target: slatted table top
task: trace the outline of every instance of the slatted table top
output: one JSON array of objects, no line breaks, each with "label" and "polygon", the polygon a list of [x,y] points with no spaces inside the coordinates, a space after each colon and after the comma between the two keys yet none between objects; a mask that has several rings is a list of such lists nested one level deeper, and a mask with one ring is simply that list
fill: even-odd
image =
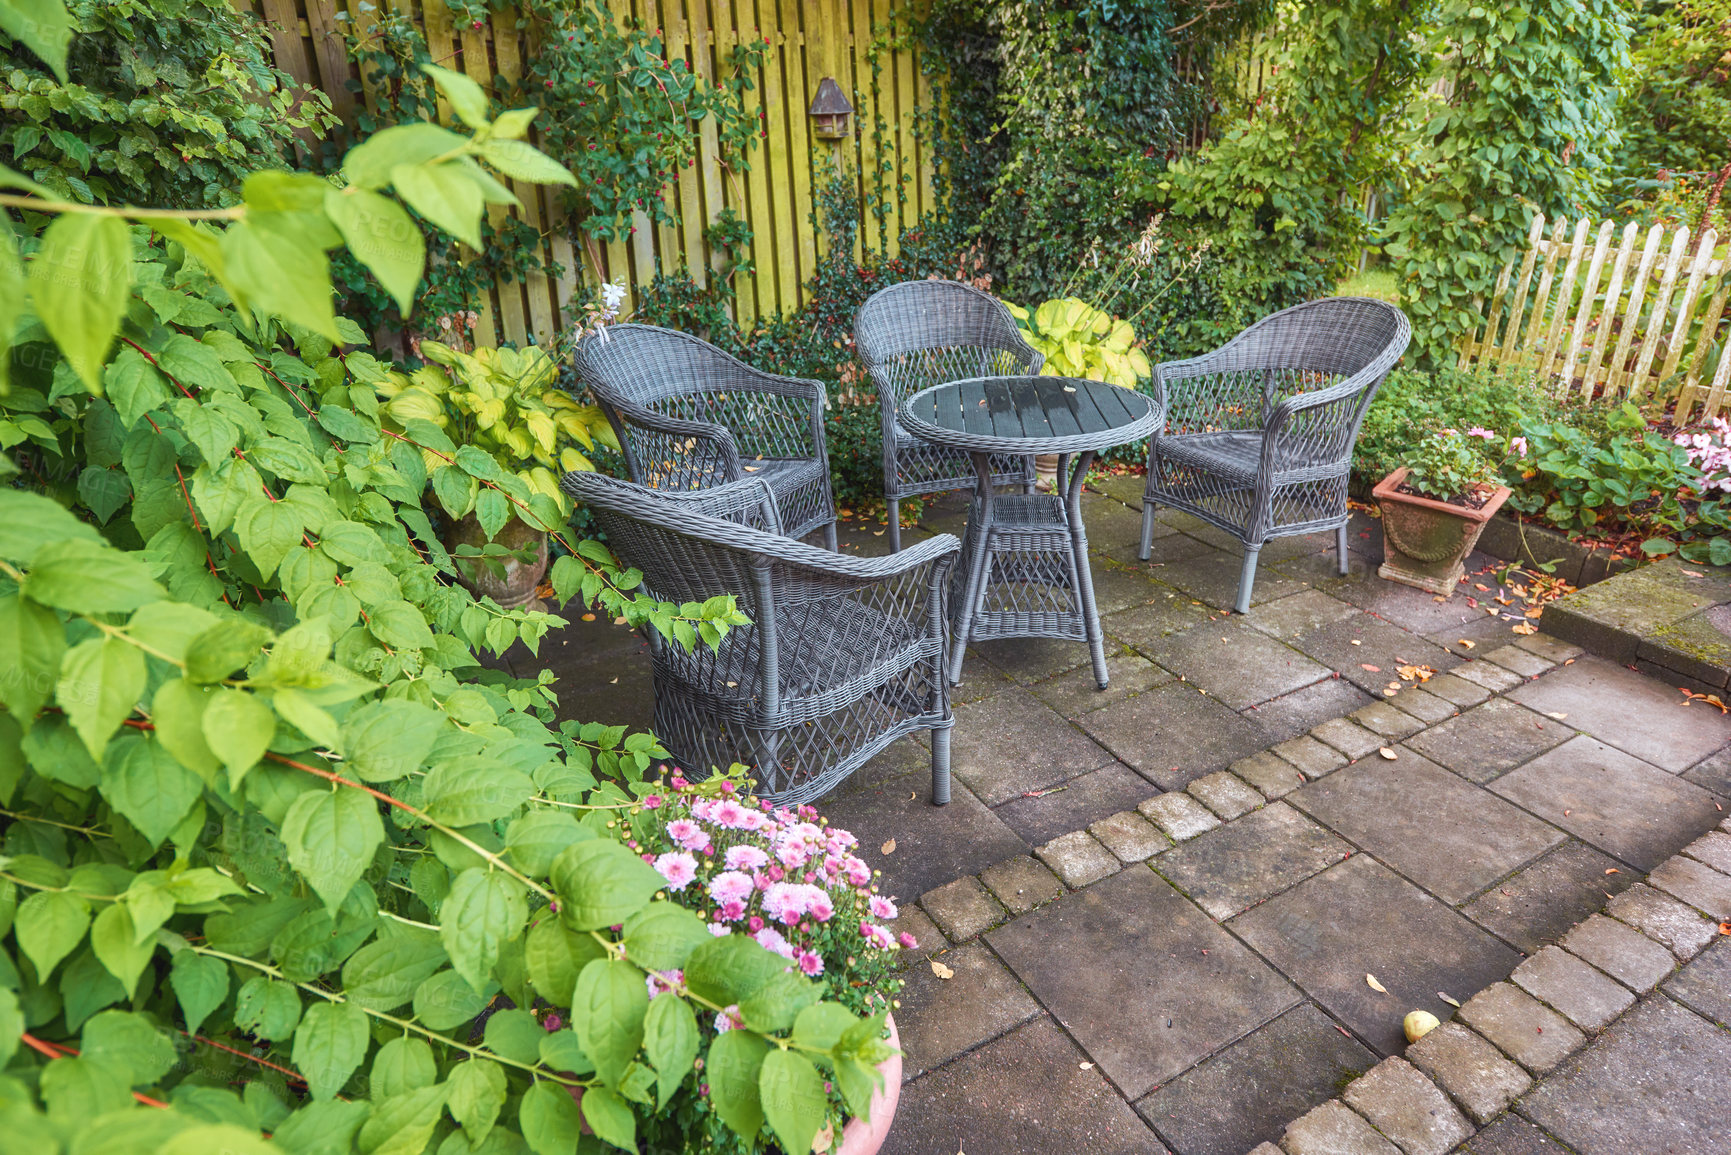
[{"label": "slatted table top", "polygon": [[904,427],[924,439],[976,452],[1000,452],[1020,455],[1098,451],[1145,437],[1159,430],[1164,416],[1151,398],[1130,389],[1096,381],[1053,376],[1002,376],[965,379],[926,388],[906,400],[900,409]]}]

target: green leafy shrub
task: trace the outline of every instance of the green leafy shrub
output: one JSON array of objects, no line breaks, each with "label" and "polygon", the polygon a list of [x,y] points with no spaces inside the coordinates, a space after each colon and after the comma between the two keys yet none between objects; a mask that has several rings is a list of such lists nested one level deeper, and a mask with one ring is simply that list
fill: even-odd
[{"label": "green leafy shrub", "polygon": [[303,87],[273,65],[270,40],[262,24],[224,0],[74,0],[70,8],[74,84],[54,75],[10,35],[0,34],[0,143],[10,163],[63,199],[99,203],[139,203],[178,208],[218,208],[238,203],[237,189],[249,173],[289,162],[301,133],[316,135],[336,123],[325,94]]},{"label": "green leafy shrub", "polygon": [[1451,367],[1432,372],[1397,368],[1386,379],[1366,413],[1354,451],[1354,473],[1357,484],[1366,489],[1409,460],[1411,449],[1422,436],[1448,429],[1486,429],[1497,435],[1499,445],[1522,430],[1524,422],[1569,416],[1579,421],[1587,417],[1555,399],[1528,374],[1502,373],[1481,366],[1462,371]]},{"label": "green leafy shrub", "polygon": [[[346,159],[347,189],[285,172],[251,176],[219,233],[171,212],[95,211],[27,192],[42,233],[0,247],[11,380],[0,398],[0,473],[0,758],[0,1107],[9,1144],[33,1151],[133,1149],[174,1153],[338,1150],[572,1150],[582,1129],[627,1150],[667,1122],[675,1094],[714,1113],[747,1144],[805,1150],[828,1115],[819,1063],[858,1111],[885,1049],[880,1019],[856,1015],[744,934],[717,936],[663,895],[671,883],[625,844],[652,828],[645,775],[664,753],[652,737],[597,723],[554,723],[552,676],[523,681],[482,668],[480,655],[536,646],[561,619],[476,600],[462,589],[422,507],[429,451],[532,522],[559,529],[558,508],[486,454],[418,416],[386,428],[359,328],[330,312],[326,252],[351,228],[358,256],[403,300],[418,288],[418,231],[382,248],[370,226],[406,220],[386,188],[462,236],[471,234],[498,179],[551,161],[508,145],[521,113],[490,119],[465,80],[441,78],[474,137],[421,126],[378,133]],[[579,595],[688,647],[716,644],[741,618],[725,593],[697,606],[658,605],[593,542],[577,542],[550,575],[561,600]],[[644,966],[684,969],[681,989],[649,1000]],[[722,1035],[697,1024],[738,1004],[739,1027]]]}]

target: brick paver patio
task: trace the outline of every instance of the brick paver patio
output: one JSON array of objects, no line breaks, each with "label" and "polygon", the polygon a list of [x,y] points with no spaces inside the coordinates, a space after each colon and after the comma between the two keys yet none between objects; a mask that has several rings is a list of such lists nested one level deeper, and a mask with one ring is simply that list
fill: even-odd
[{"label": "brick paver patio", "polygon": [[[930,806],[927,751],[911,738],[882,755],[821,806],[826,817],[878,848],[884,887],[921,943],[898,1014],[908,1079],[887,1153],[1174,1152],[1183,1155],[1470,1150],[1485,1155],[1551,1151],[1724,1151],[1731,1143],[1731,947],[1713,921],[1731,918],[1731,834],[1711,833],[1731,808],[1731,719],[1662,683],[1539,634],[1521,636],[1459,595],[1446,602],[1374,578],[1381,540],[1373,522],[1352,526],[1352,574],[1337,576],[1328,535],[1275,542],[1264,553],[1251,614],[1229,616],[1239,557],[1222,535],[1189,519],[1162,514],[1150,563],[1135,560],[1140,484],[1108,481],[1085,505],[1113,686],[1095,691],[1081,643],[1004,641],[975,647],[955,695],[953,802]],[[542,661],[597,688],[572,713],[646,728],[651,700],[642,643],[620,629],[578,625]],[[1409,1010],[1428,1009],[1446,1024],[1409,1053],[1400,1023]],[[929,510],[923,531],[959,530],[963,510],[953,503]],[[883,552],[879,527],[852,527],[844,549]],[[1428,666],[1423,684],[1396,671]]]}]

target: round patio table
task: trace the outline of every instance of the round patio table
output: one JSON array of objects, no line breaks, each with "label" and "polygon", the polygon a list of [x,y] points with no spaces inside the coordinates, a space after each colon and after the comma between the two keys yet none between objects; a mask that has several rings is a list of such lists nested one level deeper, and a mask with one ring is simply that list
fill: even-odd
[{"label": "round patio table", "polygon": [[[1089,466],[1098,451],[1155,434],[1165,416],[1151,398],[1132,390],[1101,382],[1053,376],[975,377],[930,387],[907,398],[900,410],[903,426],[923,439],[969,452],[977,479],[962,549],[966,565],[958,572],[953,590],[954,638],[949,680],[958,683],[968,642],[1014,637],[1045,637],[1088,642],[1096,682],[1102,690],[1109,684],[1079,500]],[[1059,454],[1059,494],[994,494],[989,463],[992,455],[1024,455]]]}]

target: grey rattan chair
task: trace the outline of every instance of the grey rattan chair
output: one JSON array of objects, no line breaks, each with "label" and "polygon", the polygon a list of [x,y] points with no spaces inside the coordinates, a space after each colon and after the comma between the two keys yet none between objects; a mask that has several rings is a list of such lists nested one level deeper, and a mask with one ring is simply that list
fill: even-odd
[{"label": "grey rattan chair", "polygon": [[[900,550],[899,501],[904,497],[975,487],[974,468],[966,452],[926,442],[903,429],[896,410],[908,397],[929,386],[975,377],[1037,374],[1045,362],[1043,356],[1024,341],[1008,311],[996,298],[959,281],[929,280],[896,284],[874,293],[857,311],[854,327],[856,349],[870,373],[882,412],[884,484],[892,549]],[[1033,458],[996,456],[992,459],[993,485],[1021,484],[1026,492],[1033,491]]]},{"label": "grey rattan chair", "polygon": [[1257,322],[1221,348],[1198,358],[1160,364],[1154,375],[1154,390],[1167,412],[1165,431],[1152,437],[1139,556],[1149,557],[1155,508],[1163,504],[1188,512],[1237,537],[1246,547],[1235,609],[1248,613],[1258,554],[1269,538],[1335,529],[1340,573],[1347,573],[1347,486],[1353,448],[1364,413],[1383,380],[1407,347],[1411,332],[1407,317],[1391,303],[1367,298],[1328,298],[1286,309]]},{"label": "grey rattan chair", "polygon": [[769,484],[787,535],[798,538],[822,528],[829,549],[836,549],[836,522],[824,434],[825,393],[822,383],[764,373],[694,336],[653,326],[627,324],[611,326],[579,343],[573,360],[577,376],[593,393],[617,432],[631,479],[649,488],[672,491],[699,489],[757,476]]},{"label": "grey rattan chair", "polygon": [[945,672],[945,587],[960,544],[953,535],[939,535],[896,555],[868,559],[828,552],[777,534],[776,504],[763,481],[753,478],[693,493],[664,493],[591,472],[566,474],[563,489],[589,507],[619,560],[642,571],[646,593],[679,604],[731,592],[753,624],[731,629],[716,649],[699,642],[690,652],[647,630],[652,654],[656,734],[678,763],[698,775],[739,762],[753,766],[762,795],[785,805],[809,801],[828,792],[897,737],[924,728],[932,731],[932,798],[939,805],[949,801],[949,734],[952,723]]}]

